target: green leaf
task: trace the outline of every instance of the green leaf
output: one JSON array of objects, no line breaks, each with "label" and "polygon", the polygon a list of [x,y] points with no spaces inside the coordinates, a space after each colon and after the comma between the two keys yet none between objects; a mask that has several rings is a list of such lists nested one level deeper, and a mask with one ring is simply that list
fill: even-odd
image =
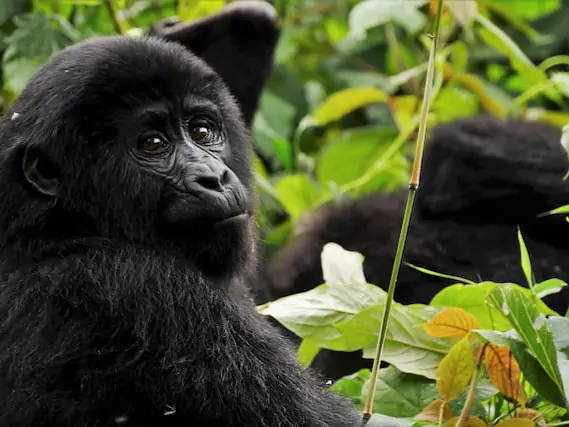
[{"label": "green leaf", "polygon": [[284,326],[302,338],[306,339],[323,348],[341,351],[354,351],[362,348],[365,344],[369,344],[368,336],[362,337],[365,341],[361,342],[362,336],[357,334],[345,334],[336,325],[351,318],[358,313],[368,307],[373,306],[385,300],[385,292],[376,286],[369,284],[354,283],[341,285],[321,285],[308,291],[284,297],[258,307],[260,314],[272,316]]},{"label": "green leaf", "polygon": [[555,346],[551,327],[545,321],[539,326],[533,326],[538,318],[539,312],[533,301],[525,296],[518,290],[512,287],[502,286],[489,292],[488,300],[495,308],[500,309],[510,322],[527,347],[554,383],[566,402],[567,396],[567,391],[564,386],[559,369],[557,351]]},{"label": "green leaf", "polygon": [[17,28],[10,36],[5,39],[5,42],[14,47],[16,55],[31,59],[39,57],[46,57],[77,41],[79,36],[76,34],[71,35],[67,28],[55,25],[56,21],[48,16],[38,13],[27,13],[27,14],[15,16],[13,20]]},{"label": "green leaf", "polygon": [[511,326],[505,317],[497,310],[487,304],[486,299],[488,293],[498,285],[491,282],[481,282],[483,283],[469,285],[459,284],[448,286],[443,289],[431,300],[430,305],[434,307],[458,307],[463,309],[474,316],[478,321],[483,329],[509,330]]},{"label": "green leaf", "polygon": [[539,298],[543,298],[549,295],[555,294],[560,292],[563,288],[567,286],[567,283],[559,279],[552,278],[554,279],[549,279],[539,283],[534,286],[533,291]]},{"label": "green leaf", "polygon": [[[390,127],[366,127],[344,132],[339,139],[326,146],[321,152],[317,165],[317,175],[322,186],[332,182],[339,186],[346,184],[362,176],[386,150],[397,135],[397,130]],[[395,177],[388,177],[389,182],[397,181]]]},{"label": "green leaf", "polygon": [[471,92],[455,86],[444,86],[440,91],[433,103],[432,109],[440,122],[451,121],[458,118],[472,116],[478,113],[480,103],[478,97]]},{"label": "green leaf", "polygon": [[[374,411],[389,416],[404,418],[412,418],[420,412],[426,406],[434,400],[438,398],[438,392],[434,381],[423,377],[405,373],[398,371],[395,367],[391,366],[380,370],[379,378],[376,384],[376,389],[374,399]],[[369,380],[364,384],[361,395],[366,396],[369,392]]]},{"label": "green leaf", "polygon": [[388,97],[384,91],[371,87],[361,87],[357,88],[349,88],[335,93],[330,96],[316,109],[312,115],[315,124],[319,126],[323,126],[332,122],[338,120],[357,109],[370,104],[380,102],[385,102]]},{"label": "green leaf", "polygon": [[410,263],[405,262],[405,266],[406,265],[423,273],[434,276],[448,279],[453,280],[460,283],[471,284],[476,284],[476,283],[468,279],[463,278],[458,276],[450,275],[436,272],[423,267],[420,267]]},{"label": "green leaf", "polygon": [[[542,216],[557,214],[569,214],[569,205],[565,205],[544,213],[539,216]],[[568,137],[569,135],[569,124],[567,127]]]},{"label": "green leaf", "polygon": [[509,9],[510,12],[516,13],[528,20],[534,20],[540,17],[558,10],[561,6],[561,0],[548,0],[526,1],[521,3],[510,0],[490,0],[491,2],[495,2],[501,4],[505,8]]},{"label": "green leaf", "polygon": [[[507,318],[502,314],[501,310],[487,304],[487,296],[491,290],[505,286],[513,288],[519,291],[527,298],[531,298],[532,292],[528,289],[515,284],[509,283],[482,282],[477,284],[455,284],[444,288],[431,300],[430,305],[436,307],[459,307],[476,317],[483,329],[494,329],[502,331],[510,329],[511,325]],[[536,305],[540,313],[548,315],[558,315],[555,311],[551,310],[547,305],[540,300],[537,300]]]},{"label": "green leaf", "polygon": [[319,199],[319,192],[309,176],[302,174],[285,176],[275,184],[275,191],[279,200],[287,212],[293,220],[298,219],[301,214],[316,206]]},{"label": "green leaf", "polygon": [[320,347],[311,341],[306,339],[301,342],[297,352],[297,357],[301,365],[306,367],[306,366],[310,365],[319,352],[320,351]]},{"label": "green leaf", "polygon": [[[482,26],[478,27],[478,33],[485,43],[493,47],[500,52],[507,56],[511,65],[519,74],[524,80],[528,86],[536,85],[540,83],[548,83],[548,78],[546,73],[534,65],[531,61],[507,34],[489,20],[478,14],[477,20]],[[557,92],[550,90],[545,90],[545,95],[554,100],[560,103],[560,98]]]},{"label": "green leaf", "polygon": [[534,281],[533,280],[533,275],[531,263],[530,259],[529,254],[519,227],[518,226],[517,235],[519,244],[521,260],[521,266],[525,276],[527,282],[529,287],[533,288]]},{"label": "green leaf", "polygon": [[330,388],[330,390],[351,399],[359,406],[364,400],[362,395],[362,391],[365,383],[369,379],[370,373],[370,369],[363,369],[353,374],[345,376],[335,382]]},{"label": "green leaf", "polygon": [[[387,362],[396,367],[399,371],[435,379],[437,366],[456,340],[448,339],[437,339],[429,337],[420,325],[431,320],[439,310],[428,306],[418,304],[407,306],[395,304],[392,308],[382,360]],[[382,303],[366,309],[341,323],[336,324],[336,328],[355,341],[364,345],[364,358],[371,358],[375,357],[375,347],[385,305]]]},{"label": "green leaf", "polygon": [[200,18],[206,17],[219,11],[224,6],[225,2],[224,0],[180,0],[178,3],[178,15],[182,21],[191,21]]}]

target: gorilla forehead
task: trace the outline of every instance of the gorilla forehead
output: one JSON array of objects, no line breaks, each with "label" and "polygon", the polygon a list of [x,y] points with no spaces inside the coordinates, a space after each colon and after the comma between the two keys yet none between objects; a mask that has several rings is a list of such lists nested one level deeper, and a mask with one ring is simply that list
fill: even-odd
[{"label": "gorilla forehead", "polygon": [[209,99],[221,107],[231,102],[231,97],[220,77],[203,61],[179,45],[154,38],[136,39],[120,37],[104,37],[86,41],[66,49],[57,55],[32,79],[21,97],[24,107],[37,102],[47,102],[57,109],[61,106],[61,110],[56,113],[61,114],[70,109],[74,111],[73,116],[77,117],[78,109],[85,109],[85,113],[91,116],[113,109],[124,107],[129,108],[146,105],[150,102],[168,100],[169,103],[182,105],[188,96],[203,97]]}]

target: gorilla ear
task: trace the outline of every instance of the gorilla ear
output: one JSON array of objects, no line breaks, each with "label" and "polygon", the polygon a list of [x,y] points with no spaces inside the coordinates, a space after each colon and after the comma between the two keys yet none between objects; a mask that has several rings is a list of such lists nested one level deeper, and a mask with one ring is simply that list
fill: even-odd
[{"label": "gorilla ear", "polygon": [[36,149],[27,147],[25,151],[22,165],[25,178],[36,190],[45,195],[54,197],[58,195],[61,181],[59,177],[59,171],[56,165],[52,162],[42,153]]},{"label": "gorilla ear", "polygon": [[152,27],[148,35],[178,42],[201,58],[221,76],[238,102],[242,112],[244,121],[250,126],[257,109],[260,96],[272,69],[274,52],[280,33],[276,20],[277,16],[274,7],[267,2],[256,0],[232,2],[218,13],[190,23],[179,23],[176,18],[166,18]]}]

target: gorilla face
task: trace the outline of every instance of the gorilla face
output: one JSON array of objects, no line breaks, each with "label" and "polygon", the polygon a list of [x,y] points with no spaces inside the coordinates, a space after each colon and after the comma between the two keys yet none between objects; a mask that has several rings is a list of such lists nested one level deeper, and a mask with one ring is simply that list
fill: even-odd
[{"label": "gorilla face", "polygon": [[[39,78],[31,82],[14,108],[20,116],[10,124],[16,134],[21,134],[23,126],[39,130],[53,116],[49,133],[40,138],[21,140],[18,146],[23,149],[23,173],[37,200],[41,200],[46,213],[80,222],[82,235],[92,225],[91,234],[107,236],[122,235],[125,239],[152,244],[162,244],[191,255],[206,271],[218,272],[219,268],[245,261],[250,245],[254,202],[249,167],[249,139],[235,102],[219,76],[204,62],[174,43],[144,42],[123,38],[105,38],[84,43],[80,51],[70,48],[45,67]],[[49,82],[63,73],[70,77],[64,92],[50,93],[56,82]],[[26,101],[28,99],[49,99],[53,105],[47,109]],[[120,64],[127,61],[137,66],[136,73]],[[99,51],[107,45],[104,57]]]}]

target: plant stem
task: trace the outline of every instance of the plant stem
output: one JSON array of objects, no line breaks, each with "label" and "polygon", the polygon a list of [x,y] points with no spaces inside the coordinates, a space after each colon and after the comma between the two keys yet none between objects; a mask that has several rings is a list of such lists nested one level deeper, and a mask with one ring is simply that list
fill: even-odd
[{"label": "plant stem", "polygon": [[479,370],[483,360],[484,353],[487,343],[478,347],[479,349],[474,370],[470,386],[464,406],[459,418],[456,423],[455,427],[461,427],[465,422],[467,418],[472,404],[474,400]]},{"label": "plant stem", "polygon": [[108,12],[110,18],[113,24],[115,31],[119,34],[123,34],[122,28],[117,18],[113,3],[111,2],[114,0],[104,0],[104,4]]},{"label": "plant stem", "polygon": [[436,53],[438,42],[443,0],[438,0],[437,9],[437,14],[434,31],[434,37],[431,45],[422,107],[414,161],[409,187],[408,196],[395,255],[385,306],[379,333],[374,361],[370,379],[369,391],[362,416],[362,427],[366,426],[372,415],[375,392],[383,350],[387,332],[389,318],[399,271],[401,264],[415,197],[419,184],[420,173],[427,126],[427,121],[433,85]]}]

